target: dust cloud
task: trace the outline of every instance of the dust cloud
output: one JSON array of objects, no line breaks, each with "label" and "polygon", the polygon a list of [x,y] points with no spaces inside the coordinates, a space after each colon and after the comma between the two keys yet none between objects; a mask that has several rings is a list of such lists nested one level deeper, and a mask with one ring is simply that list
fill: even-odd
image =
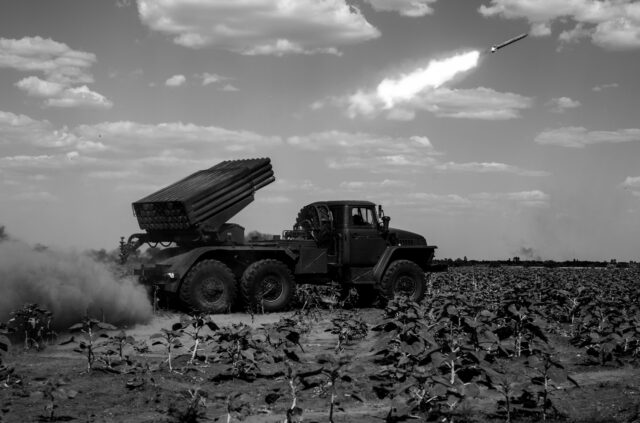
[{"label": "dust cloud", "polygon": [[0,243],[0,287],[2,291],[0,298],[0,322],[7,322],[11,312],[21,308],[28,303],[36,303],[52,312],[54,329],[63,330],[80,321],[86,314],[119,326],[125,326],[148,321],[152,315],[152,307],[145,290],[131,277],[119,278],[104,264],[95,261],[87,255],[75,252],[59,251],[47,248],[33,248],[25,243],[15,240],[6,240]]}]

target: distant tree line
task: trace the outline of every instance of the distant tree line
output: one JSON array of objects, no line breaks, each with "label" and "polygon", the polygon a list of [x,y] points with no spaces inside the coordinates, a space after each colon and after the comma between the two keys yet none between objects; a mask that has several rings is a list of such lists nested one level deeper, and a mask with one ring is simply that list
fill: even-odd
[{"label": "distant tree line", "polygon": [[453,259],[449,258],[434,260],[434,263],[445,264],[451,267],[476,266],[486,266],[490,267],[509,266],[534,267],[545,267],[549,268],[566,267],[579,267],[602,268],[609,267],[626,268],[640,265],[633,261],[625,262],[621,262],[614,259],[607,261],[596,261],[580,260],[576,259],[563,261],[547,260],[536,259],[534,260],[522,259],[518,256],[504,260],[479,260],[469,259],[466,257]]}]

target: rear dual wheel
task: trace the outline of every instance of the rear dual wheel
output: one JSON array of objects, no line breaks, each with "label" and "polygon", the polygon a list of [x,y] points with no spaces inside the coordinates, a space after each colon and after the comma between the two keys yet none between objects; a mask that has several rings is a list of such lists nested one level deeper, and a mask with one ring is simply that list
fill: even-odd
[{"label": "rear dual wheel", "polygon": [[295,282],[289,267],[280,261],[272,259],[265,259],[254,262],[245,270],[240,283],[242,296],[245,303],[257,310],[263,310],[266,312],[271,312],[280,311],[286,308],[292,301],[295,293]]},{"label": "rear dual wheel", "polygon": [[231,269],[223,263],[217,260],[208,259],[201,261],[191,268],[187,274],[179,290],[179,295],[181,300],[194,310],[206,313],[225,313],[230,311],[236,300],[237,292],[236,279]]}]

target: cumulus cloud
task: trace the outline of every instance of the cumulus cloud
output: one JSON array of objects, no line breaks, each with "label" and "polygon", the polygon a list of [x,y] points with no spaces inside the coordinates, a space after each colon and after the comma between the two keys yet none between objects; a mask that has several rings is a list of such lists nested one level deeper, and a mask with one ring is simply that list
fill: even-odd
[{"label": "cumulus cloud", "polygon": [[373,39],[380,35],[379,31],[368,22],[357,8],[343,0],[326,0],[319,2],[315,0],[281,1],[259,0],[215,2],[200,0],[181,2],[170,0],[138,0],[138,10],[141,21],[153,30],[172,35],[176,44],[192,48],[216,47],[247,55],[262,55],[309,54],[320,53],[339,54],[338,47]]},{"label": "cumulus cloud", "polygon": [[440,171],[465,172],[478,173],[502,173],[513,174],[521,176],[530,176],[534,177],[545,176],[549,176],[549,172],[543,171],[528,170],[519,167],[503,163],[491,162],[469,162],[465,163],[447,162],[435,166],[436,169]]},{"label": "cumulus cloud", "polygon": [[640,141],[640,129],[636,128],[624,129],[613,131],[590,131],[583,127],[563,127],[561,128],[545,130],[536,136],[535,142],[540,144],[574,148],[581,148],[591,144],[614,143],[618,143]]},{"label": "cumulus cloud", "polygon": [[187,78],[183,75],[179,74],[178,75],[174,75],[165,81],[165,85],[171,87],[177,87],[185,84]]},{"label": "cumulus cloud", "polygon": [[85,106],[91,108],[99,108],[108,109],[114,106],[112,102],[102,95],[91,90],[85,85],[78,87],[65,89],[61,94],[46,100],[45,105],[53,107],[59,107],[68,108]]},{"label": "cumulus cloud", "polygon": [[532,99],[518,94],[506,92],[499,92],[490,88],[480,87],[468,89],[454,89],[443,87],[425,91],[389,110],[385,109],[383,105],[375,95],[361,91],[346,97],[331,99],[331,103],[345,109],[347,115],[351,118],[360,116],[372,118],[382,114],[389,120],[411,120],[415,118],[417,110],[429,112],[439,117],[485,120],[508,120],[520,117],[521,111],[530,108],[532,104]]},{"label": "cumulus cloud", "polygon": [[527,19],[532,27],[532,35],[544,36],[551,34],[551,24],[555,22],[569,22],[574,24],[573,28],[562,32],[558,38],[563,43],[574,42],[587,37],[595,44],[603,48],[611,50],[624,50],[640,48],[640,3],[633,0],[540,0],[536,1],[524,0],[490,0],[489,5],[482,4],[478,10],[484,17],[499,16],[509,19]]},{"label": "cumulus cloud", "polygon": [[600,92],[611,88],[615,88],[619,87],[619,84],[617,83],[607,83],[609,84],[604,84],[595,86],[591,89],[595,92]]},{"label": "cumulus cloud", "polygon": [[275,136],[263,136],[254,132],[230,130],[214,126],[203,126],[190,123],[174,122],[151,124],[147,124],[129,121],[120,121],[116,122],[108,122],[92,125],[80,125],[73,131],[82,137],[92,139],[101,138],[105,144],[119,148],[130,146],[135,149],[149,147],[159,151],[163,148],[189,149],[194,148],[213,148],[231,152],[253,151],[257,147],[270,147],[278,145],[282,142],[280,138]]},{"label": "cumulus cloud", "polygon": [[438,158],[444,154],[436,150],[429,139],[423,136],[399,137],[378,136],[365,133],[349,133],[337,131],[328,131],[287,138],[287,142],[290,146],[304,150],[328,153],[326,161],[327,166],[333,169],[360,169],[367,170],[372,173],[397,172],[415,172],[421,169],[432,169],[439,172],[478,173],[499,173],[533,177],[548,176],[548,172],[523,169],[519,167],[502,163],[490,162],[484,163],[472,162],[468,163],[442,162]]},{"label": "cumulus cloud", "polygon": [[621,185],[622,187],[623,188],[631,192],[631,194],[639,198],[640,198],[640,176],[633,177],[629,176],[624,181]]},{"label": "cumulus cloud", "polygon": [[345,181],[340,184],[340,189],[347,191],[353,191],[362,192],[367,190],[371,190],[405,188],[409,188],[415,186],[415,182],[404,180],[384,179],[380,181]]},{"label": "cumulus cloud", "polygon": [[231,84],[225,84],[221,89],[221,91],[228,92],[234,92],[239,91],[239,89],[233,85]]},{"label": "cumulus cloud", "polygon": [[212,85],[218,87],[218,90],[228,92],[232,92],[239,91],[239,89],[230,83],[226,82],[234,78],[222,76],[214,73],[208,73],[206,72],[201,75],[197,76],[202,79],[202,85],[207,86]]},{"label": "cumulus cloud", "polygon": [[21,39],[8,39],[0,38],[0,68],[9,68],[24,72],[37,72],[43,74],[45,79],[34,76],[25,77],[14,85],[31,96],[46,99],[44,104],[53,107],[79,107],[108,108],[112,107],[112,103],[102,95],[92,91],[85,85],[77,86],[81,84],[88,84],[93,82],[93,77],[90,72],[90,68],[96,63],[95,54],[73,50],[65,44],[39,37],[25,37]]},{"label": "cumulus cloud", "polygon": [[557,113],[562,113],[568,109],[576,108],[581,106],[580,102],[567,97],[560,97],[558,98],[554,98],[550,100],[547,104],[550,108],[552,112]]},{"label": "cumulus cloud", "polygon": [[36,97],[42,97],[44,98],[53,97],[61,93],[65,88],[64,84],[43,80],[35,76],[31,76],[21,80],[15,84],[15,86],[27,92],[28,95]]},{"label": "cumulus cloud", "polygon": [[391,11],[398,12],[400,15],[408,17],[420,17],[434,13],[431,5],[437,2],[437,0],[364,0],[368,3],[377,11]]},{"label": "cumulus cloud", "polygon": [[483,192],[464,195],[452,193],[448,194],[439,194],[424,192],[413,192],[403,195],[394,194],[386,200],[385,204],[408,207],[430,213],[439,214],[465,214],[482,212],[487,213],[504,213],[510,210],[517,213],[521,210],[548,208],[550,203],[550,196],[544,192],[539,190],[504,192]]},{"label": "cumulus cloud", "polygon": [[25,37],[21,39],[10,39],[0,38],[0,68],[10,68],[26,72],[42,72],[49,81],[60,83],[65,85],[83,83],[93,83],[93,78],[89,70],[96,61],[96,56],[91,53],[73,50],[63,43],[39,37]]},{"label": "cumulus cloud", "polygon": [[627,177],[623,183],[622,185],[623,187],[632,189],[637,190],[635,189],[640,190],[640,176],[636,176],[638,177]]},{"label": "cumulus cloud", "polygon": [[206,72],[199,76],[202,78],[202,85],[205,86],[218,83],[227,80],[228,78],[221,76],[217,74],[207,73]]},{"label": "cumulus cloud", "polygon": [[56,129],[50,122],[45,120],[41,121],[33,119],[29,116],[8,112],[0,111],[0,144],[12,144],[25,146],[52,147],[65,147],[73,145],[78,141],[77,137],[65,128],[60,129]]}]

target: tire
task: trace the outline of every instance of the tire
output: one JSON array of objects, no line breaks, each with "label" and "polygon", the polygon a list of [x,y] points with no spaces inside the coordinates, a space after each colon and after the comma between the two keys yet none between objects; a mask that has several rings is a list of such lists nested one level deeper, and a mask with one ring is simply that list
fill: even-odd
[{"label": "tire", "polygon": [[422,269],[414,262],[407,260],[396,260],[389,265],[380,283],[380,294],[388,300],[392,299],[397,295],[407,296],[411,300],[417,302],[422,300],[426,291],[426,276]]},{"label": "tire", "polygon": [[241,291],[243,299],[248,306],[252,307],[256,310],[263,310],[266,312],[272,312],[284,310],[292,302],[295,292],[295,282],[290,270],[285,264],[280,261],[272,259],[264,259],[252,263],[245,271],[241,280]]},{"label": "tire", "polygon": [[225,313],[230,311],[235,302],[237,295],[237,289],[235,277],[232,271],[223,263],[219,261],[210,259],[201,261],[191,268],[184,279],[179,291],[179,295],[181,300],[194,310],[206,313]]}]

